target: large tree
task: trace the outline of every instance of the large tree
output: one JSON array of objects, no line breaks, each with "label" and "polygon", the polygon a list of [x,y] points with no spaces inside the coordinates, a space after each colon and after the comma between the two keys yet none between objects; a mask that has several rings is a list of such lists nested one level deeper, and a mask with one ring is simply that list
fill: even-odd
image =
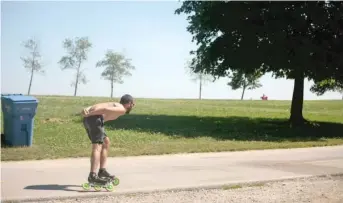
[{"label": "large tree", "polygon": [[124,76],[130,76],[132,75],[130,71],[135,69],[135,65],[134,67],[131,63],[131,59],[126,58],[123,54],[115,52],[111,50],[108,50],[105,55],[105,57],[101,60],[97,62],[96,67],[105,67],[105,68],[101,75],[106,80],[110,81],[111,87],[111,98],[113,97],[113,93],[114,83],[118,83],[121,84],[124,82],[123,79]]},{"label": "large tree", "polygon": [[301,124],[305,121],[302,114],[303,102],[304,79],[308,78],[316,83],[329,79],[337,81],[335,85],[343,86],[343,57],[341,57],[343,53],[343,2],[268,2],[200,1],[184,1],[180,8],[176,10],[177,14],[186,13],[189,24],[188,30],[193,36],[193,41],[197,42],[198,46],[197,50],[190,53],[194,55],[192,67],[195,72],[204,71],[218,77],[226,76],[230,70],[235,71],[240,70],[248,74],[257,70],[263,73],[272,72],[275,78],[284,77],[295,80],[290,115],[290,121],[294,124]]},{"label": "large tree", "polygon": [[61,65],[61,69],[63,70],[70,69],[74,69],[75,71],[75,81],[73,81],[71,85],[74,86],[74,96],[76,96],[77,92],[78,85],[81,83],[86,84],[87,82],[86,76],[81,68],[81,64],[85,61],[87,60],[87,54],[90,49],[92,46],[87,37],[83,37],[79,38],[71,39],[68,38],[63,41],[63,48],[67,51],[67,55],[64,56],[60,59],[59,64]]},{"label": "large tree", "polygon": [[242,91],[241,100],[243,100],[246,89],[251,90],[262,87],[262,86],[259,81],[259,78],[263,75],[259,72],[255,72],[250,74],[245,74],[244,72],[240,71],[235,71],[229,76],[230,80],[228,83],[229,86],[234,90],[236,90],[242,88]]},{"label": "large tree", "polygon": [[28,50],[28,55],[24,57],[20,57],[23,62],[24,67],[30,72],[30,78],[28,90],[28,95],[30,95],[33,79],[34,73],[36,72],[40,73],[44,73],[43,66],[41,61],[41,57],[39,48],[39,44],[38,40],[34,38],[31,38],[29,39],[23,43],[24,48]]}]

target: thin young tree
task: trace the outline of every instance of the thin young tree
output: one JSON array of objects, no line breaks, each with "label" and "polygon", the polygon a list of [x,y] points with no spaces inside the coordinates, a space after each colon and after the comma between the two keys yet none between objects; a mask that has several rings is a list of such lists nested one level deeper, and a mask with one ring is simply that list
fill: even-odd
[{"label": "thin young tree", "polygon": [[246,74],[241,71],[237,71],[233,72],[232,76],[229,76],[230,80],[227,85],[231,86],[232,89],[235,90],[242,88],[242,91],[241,100],[243,100],[246,89],[251,90],[256,89],[262,87],[262,86],[259,81],[259,78],[263,75],[259,72],[257,72],[250,74]]},{"label": "thin young tree", "polygon": [[134,67],[131,63],[131,59],[126,58],[123,54],[109,50],[106,53],[104,58],[96,63],[96,67],[103,67],[105,68],[101,75],[104,79],[110,81],[111,87],[111,98],[113,98],[113,95],[114,83],[123,84],[123,77],[126,76],[132,76],[131,72],[129,71],[134,70],[135,70],[135,65]]},{"label": "thin young tree", "polygon": [[67,55],[63,56],[58,63],[61,65],[61,69],[63,70],[70,69],[74,69],[76,72],[75,77],[75,81],[73,81],[71,85],[74,86],[74,96],[76,96],[77,92],[78,86],[80,83],[84,84],[88,83],[85,75],[82,69],[81,68],[81,64],[85,61],[87,60],[87,54],[90,49],[92,46],[87,37],[83,37],[81,38],[76,38],[73,40],[68,38],[63,41],[63,48],[67,50]]},{"label": "thin young tree", "polygon": [[39,48],[39,44],[38,40],[33,37],[23,43],[24,48],[28,50],[29,52],[28,56],[22,57],[20,57],[23,62],[24,67],[30,71],[30,78],[28,90],[28,96],[29,94],[30,96],[33,79],[33,77],[35,72],[40,73],[44,73],[43,66],[41,61],[41,57]]},{"label": "thin young tree", "polygon": [[205,74],[201,72],[196,72],[198,73],[193,72],[193,71],[191,67],[190,68],[191,64],[190,62],[187,62],[187,64],[185,68],[187,73],[190,75],[192,81],[194,82],[198,82],[199,84],[199,95],[198,97],[200,101],[202,98],[202,90],[204,84],[205,86],[207,82],[213,82],[213,77],[209,74]]},{"label": "thin young tree", "polygon": [[338,90],[337,91],[341,94],[342,98],[343,101],[343,88],[338,88]]}]

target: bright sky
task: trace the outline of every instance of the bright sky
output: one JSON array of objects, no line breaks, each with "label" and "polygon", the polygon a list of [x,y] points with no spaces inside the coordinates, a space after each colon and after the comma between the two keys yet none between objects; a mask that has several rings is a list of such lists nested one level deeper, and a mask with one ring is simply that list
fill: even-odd
[{"label": "bright sky", "polygon": [[[189,51],[195,48],[195,43],[191,43],[191,34],[186,30],[187,24],[186,17],[173,14],[175,10],[180,6],[180,2],[174,1],[118,1],[96,2],[78,1],[74,2],[60,1],[31,2],[27,1],[19,2],[1,2],[1,66],[2,70],[1,85],[1,93],[27,93],[30,75],[28,71],[24,68],[20,59],[26,52],[21,43],[33,36],[40,40],[42,58],[45,65],[45,75],[35,74],[30,94],[43,95],[73,95],[74,89],[70,85],[74,78],[75,72],[71,70],[62,71],[57,63],[65,51],[62,46],[62,41],[68,37],[79,37],[88,36],[93,46],[88,54],[88,59],[82,66],[89,82],[85,85],[80,84],[77,95],[82,96],[110,96],[110,83],[100,77],[102,69],[95,67],[96,62],[104,57],[106,50],[124,51],[127,57],[131,58],[136,69],[131,76],[124,79],[124,84],[115,84],[114,91],[115,98],[127,93],[139,98],[198,98],[198,85],[185,73],[184,64],[189,57]],[[284,79],[273,79],[270,75],[266,75],[261,78],[262,87],[253,91],[246,91],[245,99],[258,99],[264,93],[272,100],[291,100],[293,90],[293,81]],[[226,84],[228,79],[222,78],[214,83],[210,83],[203,87],[203,98],[214,99],[240,99],[241,90],[233,91]],[[310,84],[306,80],[304,98],[308,100],[319,99],[341,99],[341,94],[334,92],[329,92],[319,97],[309,91]]]}]

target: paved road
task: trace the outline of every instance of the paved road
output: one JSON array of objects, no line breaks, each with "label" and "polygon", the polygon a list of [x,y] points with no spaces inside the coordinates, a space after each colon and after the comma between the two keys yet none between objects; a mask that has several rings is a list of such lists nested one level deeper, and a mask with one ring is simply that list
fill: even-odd
[{"label": "paved road", "polygon": [[[114,193],[140,192],[178,188],[189,188],[255,181],[273,180],[324,174],[343,173],[343,146],[334,147],[291,149],[255,151],[215,153],[170,155],[162,156],[152,156],[109,158],[108,167],[109,172],[114,173],[120,178],[121,182]],[[80,186],[87,178],[89,171],[89,159],[84,158],[80,159],[67,159],[17,162],[1,162],[2,172],[1,176],[2,182],[1,192],[2,200],[14,200],[48,198],[87,196],[110,194],[106,192],[84,192]]]}]

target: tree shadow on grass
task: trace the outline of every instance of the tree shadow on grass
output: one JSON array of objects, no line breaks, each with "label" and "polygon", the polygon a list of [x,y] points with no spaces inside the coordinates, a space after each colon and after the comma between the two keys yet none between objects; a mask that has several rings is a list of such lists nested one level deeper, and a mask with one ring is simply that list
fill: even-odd
[{"label": "tree shadow on grass", "polygon": [[129,115],[125,115],[114,121],[110,121],[105,124],[106,129],[113,129],[134,130],[153,133],[160,133],[177,138],[182,137],[188,138],[205,137],[211,137],[218,140],[258,141],[267,141],[276,142],[289,141],[293,142],[306,141],[318,141],[327,138],[343,138],[343,123],[315,122],[307,124],[301,127],[291,128],[287,120],[285,119],[265,118],[233,117],[205,117],[187,116],[165,115],[151,115],[131,114]]}]

